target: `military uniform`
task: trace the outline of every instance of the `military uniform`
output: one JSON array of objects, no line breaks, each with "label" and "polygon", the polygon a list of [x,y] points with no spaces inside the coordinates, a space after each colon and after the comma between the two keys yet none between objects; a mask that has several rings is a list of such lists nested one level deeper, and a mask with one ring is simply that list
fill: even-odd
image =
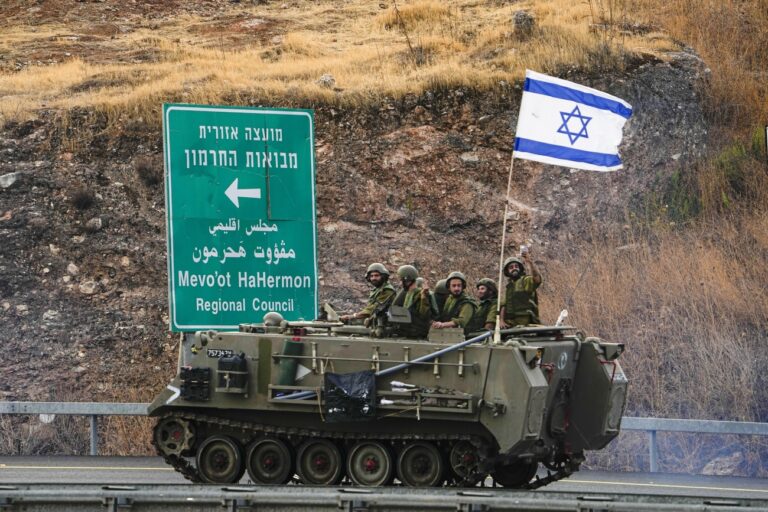
[{"label": "military uniform", "polygon": [[463,327],[466,335],[469,331],[468,328],[471,327],[471,322],[477,306],[476,302],[468,295],[463,291],[457,298],[451,295],[447,298],[439,316],[438,320],[444,322],[453,321],[459,327]]},{"label": "military uniform", "polygon": [[410,290],[401,290],[394,299],[393,305],[403,307],[409,310],[411,317],[411,324],[399,324],[398,334],[403,337],[419,339],[426,339],[428,334],[432,317],[431,298],[431,294],[426,296],[422,295],[422,289],[418,288],[414,288]]},{"label": "military uniform", "polygon": [[374,289],[370,294],[367,304],[357,315],[366,318],[370,317],[378,306],[385,304],[395,295],[395,290],[393,286],[387,282],[381,286]]},{"label": "military uniform", "polygon": [[476,310],[473,316],[470,328],[470,332],[475,332],[484,329],[486,324],[495,324],[498,306],[498,298],[493,298],[491,299],[484,299],[480,301]]},{"label": "military uniform", "polygon": [[436,283],[433,295],[432,293],[433,299],[434,317],[438,317],[443,308],[445,302],[450,294],[447,288],[446,279],[442,279]]},{"label": "military uniform", "polygon": [[537,289],[539,285],[532,276],[524,275],[515,280],[510,280],[506,287],[505,300],[504,305],[505,309],[504,316],[504,321],[511,326],[518,325],[522,326],[539,323],[539,315]]}]

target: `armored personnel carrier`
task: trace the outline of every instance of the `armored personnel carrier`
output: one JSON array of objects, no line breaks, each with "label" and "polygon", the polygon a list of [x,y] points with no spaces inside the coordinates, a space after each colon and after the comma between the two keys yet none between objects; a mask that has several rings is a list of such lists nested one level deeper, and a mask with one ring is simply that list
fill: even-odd
[{"label": "armored personnel carrier", "polygon": [[[406,486],[474,485],[490,476],[501,486],[534,488],[576,472],[587,450],[600,450],[619,433],[628,384],[618,360],[624,345],[586,336],[567,326],[536,326],[503,330],[498,338],[486,331],[465,339],[461,329],[432,330],[428,340],[397,338],[378,327],[349,326],[336,322],[288,322],[271,312],[262,323],[241,325],[239,332],[204,331],[188,336],[182,345],[177,375],[149,406],[149,414],[158,418],[152,438],[159,455],[192,482],[238,483],[246,471],[253,483],[282,484],[294,479],[306,484],[333,485],[345,478],[357,485],[378,486],[398,482]],[[549,469],[542,479],[536,473],[541,466]]]}]

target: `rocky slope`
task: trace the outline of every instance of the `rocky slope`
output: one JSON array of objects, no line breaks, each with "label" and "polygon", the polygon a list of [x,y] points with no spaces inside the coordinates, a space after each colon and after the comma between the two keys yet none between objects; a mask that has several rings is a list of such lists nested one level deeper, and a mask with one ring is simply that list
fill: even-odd
[{"label": "rocky slope", "polygon": [[[165,230],[161,136],[159,131],[137,121],[79,144],[65,144],[54,112],[42,111],[36,121],[6,124],[0,134],[0,320],[1,398],[9,400],[86,399],[147,399],[172,372],[177,336],[168,332]],[[454,268],[463,270],[473,279],[496,274],[504,196],[521,85],[501,83],[495,91],[442,90],[385,102],[372,109],[350,111],[321,107],[315,110],[321,299],[333,302],[339,310],[356,306],[368,292],[361,277],[368,262],[381,261],[393,268],[412,262],[433,282]],[[508,240],[510,248],[528,239],[546,273],[546,263],[590,235],[592,223],[623,223],[628,211],[684,163],[702,153],[707,138],[696,90],[707,73],[692,54],[679,53],[666,62],[639,63],[621,76],[570,77],[624,98],[633,105],[635,114],[626,126],[622,153],[626,169],[610,174],[571,171],[517,160],[515,164]],[[93,134],[97,116],[74,112],[71,130],[86,127]]]}]

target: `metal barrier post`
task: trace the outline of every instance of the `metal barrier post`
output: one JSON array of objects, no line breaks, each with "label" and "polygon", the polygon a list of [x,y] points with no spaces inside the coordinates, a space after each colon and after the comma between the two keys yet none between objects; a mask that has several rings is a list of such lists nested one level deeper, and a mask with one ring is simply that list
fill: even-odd
[{"label": "metal barrier post", "polygon": [[90,455],[95,457],[98,453],[98,415],[90,415]]},{"label": "metal barrier post", "polygon": [[658,472],[658,449],[656,435],[657,437],[657,430],[649,430],[649,444],[650,472],[653,473]]}]

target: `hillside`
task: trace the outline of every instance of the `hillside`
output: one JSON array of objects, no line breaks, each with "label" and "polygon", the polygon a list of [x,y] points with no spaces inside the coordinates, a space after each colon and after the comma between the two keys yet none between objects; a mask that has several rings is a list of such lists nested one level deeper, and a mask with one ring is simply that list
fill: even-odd
[{"label": "hillside", "polygon": [[[581,61],[567,54],[561,62],[503,60],[532,41],[551,42],[557,25],[551,2],[459,2],[447,11],[434,2],[398,3],[402,24],[385,28],[395,8],[386,2],[296,1],[291,2],[143,1],[41,1],[34,4],[11,0],[0,5],[0,122],[0,231],[3,242],[0,252],[0,358],[3,362],[0,395],[4,400],[149,400],[174,372],[178,334],[168,333],[166,248],[160,108],[163,101],[308,108],[315,109],[320,297],[342,311],[356,307],[368,293],[362,277],[367,264],[379,260],[392,269],[407,263],[416,265],[431,283],[459,268],[472,280],[496,275],[505,191],[525,64],[609,92],[634,105],[621,150],[626,169],[613,173],[589,173],[515,160],[507,253],[528,242],[546,278],[542,291],[544,318],[552,322],[567,304],[574,323],[588,332],[628,343],[627,374],[639,383],[629,404],[630,414],[704,416],[732,419],[767,419],[768,411],[760,407],[761,356],[732,384],[756,389],[731,410],[722,405],[733,389],[715,393],[698,408],[681,406],[684,400],[654,401],[654,397],[676,382],[647,360],[658,355],[658,344],[696,339],[713,333],[664,321],[683,311],[700,311],[695,295],[680,286],[668,296],[620,295],[648,284],[627,286],[627,269],[652,259],[640,279],[669,280],[674,268],[697,263],[679,256],[694,252],[718,262],[728,239],[716,229],[703,240],[701,225],[664,214],[669,193],[687,189],[681,177],[711,155],[712,128],[706,117],[706,96],[711,70],[695,51],[638,22],[628,25],[621,52],[612,48],[614,35],[573,35],[564,46],[595,44]],[[746,346],[766,336],[766,297],[749,272],[730,276],[737,295],[754,292],[751,309],[728,314]],[[765,218],[739,217],[731,243],[749,243],[766,262]],[[515,11],[533,11],[539,31],[527,36],[514,24]],[[248,55],[258,55],[264,81],[245,82]],[[351,72],[358,50],[369,52],[379,68]],[[765,470],[761,458],[743,463],[739,471],[754,474]],[[694,240],[698,251],[680,251],[681,240]],[[408,62],[421,52],[431,55],[423,64]],[[485,25],[506,32],[492,37],[482,32]],[[284,63],[281,69],[267,68],[269,62]],[[436,17],[417,15],[419,6]]]}]

